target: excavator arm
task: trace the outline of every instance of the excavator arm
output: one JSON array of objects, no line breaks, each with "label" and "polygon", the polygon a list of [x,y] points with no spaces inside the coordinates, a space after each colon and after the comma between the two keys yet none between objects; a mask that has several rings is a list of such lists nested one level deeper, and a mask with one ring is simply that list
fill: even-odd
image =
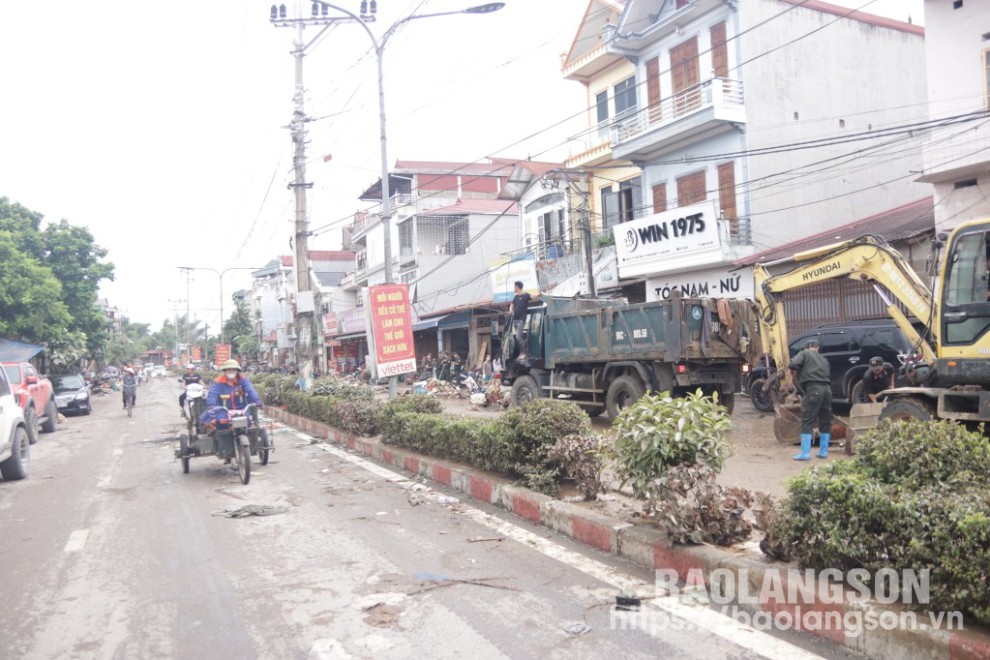
[{"label": "excavator arm", "polygon": [[934,338],[921,336],[903,312],[887,294],[884,288],[912,314],[930,326],[933,312],[933,297],[931,292],[907,261],[880,237],[873,235],[866,235],[856,239],[796,254],[791,259],[799,265],[786,273],[773,275],[766,269],[774,263],[756,264],[754,272],[755,296],[759,311],[760,328],[765,352],[774,358],[778,368],[786,379],[789,360],[786,321],[781,293],[834,279],[845,278],[871,282],[887,306],[887,312],[930,365],[936,358],[932,345]]}]

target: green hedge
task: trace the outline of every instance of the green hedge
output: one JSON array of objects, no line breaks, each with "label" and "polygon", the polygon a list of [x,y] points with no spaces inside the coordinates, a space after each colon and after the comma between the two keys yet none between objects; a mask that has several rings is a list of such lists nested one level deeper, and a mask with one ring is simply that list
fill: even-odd
[{"label": "green hedge", "polygon": [[858,454],[853,460],[837,462],[802,473],[788,484],[788,494],[772,532],[782,541],[783,555],[798,560],[802,565],[820,570],[828,568],[878,570],[882,568],[931,570],[931,604],[919,604],[932,611],[964,611],[982,623],[990,625],[990,489],[990,449],[984,436],[950,422],[887,422],[857,441]]}]

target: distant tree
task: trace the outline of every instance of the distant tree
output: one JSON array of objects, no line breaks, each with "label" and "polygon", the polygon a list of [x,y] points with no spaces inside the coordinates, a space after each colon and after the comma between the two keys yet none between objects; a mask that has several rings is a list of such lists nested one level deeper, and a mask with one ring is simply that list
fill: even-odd
[{"label": "distant tree", "polygon": [[63,302],[63,291],[60,283],[51,270],[24,252],[15,237],[8,231],[0,230],[0,336],[48,345],[55,343],[68,332],[71,321],[69,310]]},{"label": "distant tree", "polygon": [[254,325],[251,319],[250,309],[244,301],[238,300],[235,304],[235,310],[224,324],[224,336],[227,342],[232,344],[233,352],[237,354],[248,355],[253,355],[253,352],[244,351],[241,343],[254,340]]}]

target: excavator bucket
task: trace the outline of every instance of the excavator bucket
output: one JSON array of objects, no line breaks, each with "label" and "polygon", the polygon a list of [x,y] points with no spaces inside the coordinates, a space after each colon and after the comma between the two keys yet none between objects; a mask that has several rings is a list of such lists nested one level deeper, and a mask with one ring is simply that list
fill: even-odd
[{"label": "excavator bucket", "polygon": [[801,423],[801,410],[800,403],[795,404],[791,403],[779,403],[775,405],[776,413],[773,426],[775,437],[780,445],[791,445],[800,443]]}]

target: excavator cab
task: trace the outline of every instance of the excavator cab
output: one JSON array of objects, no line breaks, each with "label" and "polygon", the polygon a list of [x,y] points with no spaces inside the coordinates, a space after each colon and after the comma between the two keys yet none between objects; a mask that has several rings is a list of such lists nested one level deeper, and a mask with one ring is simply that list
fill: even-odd
[{"label": "excavator cab", "polygon": [[986,342],[990,348],[990,298],[990,235],[984,222],[974,226],[962,228],[954,235],[947,252],[942,285],[942,298],[940,331],[946,358],[951,354],[959,355],[974,344]]}]

